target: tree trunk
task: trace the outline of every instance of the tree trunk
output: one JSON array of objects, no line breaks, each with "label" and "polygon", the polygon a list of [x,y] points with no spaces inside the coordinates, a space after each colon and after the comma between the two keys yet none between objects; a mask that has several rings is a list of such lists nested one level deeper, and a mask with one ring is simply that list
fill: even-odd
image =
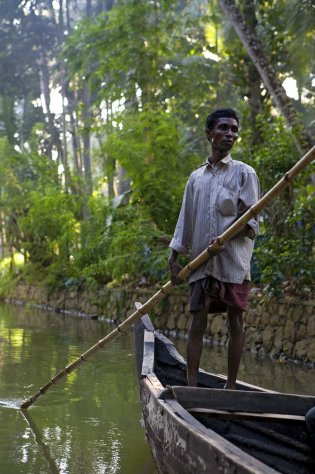
[{"label": "tree trunk", "polygon": [[70,34],[71,30],[71,24],[70,13],[70,9],[69,0],[66,0],[66,22],[68,34]]},{"label": "tree trunk", "polygon": [[310,147],[310,140],[292,104],[274,70],[271,66],[264,52],[260,41],[254,32],[249,27],[244,17],[236,5],[234,0],[218,0],[219,5],[228,19],[229,19],[258,71],[264,83],[266,88],[274,100],[276,105],[284,117],[288,126],[293,129],[296,140],[297,147],[300,152]]},{"label": "tree trunk", "polygon": [[40,52],[40,70],[41,86],[43,97],[44,97],[44,101],[48,123],[49,136],[46,149],[47,156],[52,160],[52,149],[55,137],[55,130],[54,126],[53,115],[50,109],[50,94],[49,75],[46,54],[44,49],[42,45]]},{"label": "tree trunk", "polygon": [[16,123],[14,109],[14,97],[10,95],[6,94],[2,96],[1,104],[2,112],[2,117],[4,124],[6,135],[10,144],[13,145],[15,144],[15,139],[14,135],[16,131]]},{"label": "tree trunk", "polygon": [[83,114],[83,125],[84,129],[82,134],[83,136],[83,162],[84,168],[85,188],[85,192],[89,195],[91,195],[93,190],[92,185],[91,153],[90,127],[91,115],[90,111],[91,103],[91,93],[88,84],[85,84],[83,92],[83,101],[84,105]]},{"label": "tree trunk", "polygon": [[74,107],[70,101],[69,100],[69,95],[67,95],[68,102],[69,106],[70,124],[70,130],[72,142],[73,160],[74,168],[77,175],[78,176],[82,176],[82,168],[80,152],[80,147],[79,138],[77,134],[77,128],[78,130],[77,122],[75,116]]},{"label": "tree trunk", "polygon": [[[83,139],[83,155],[84,177],[85,188],[84,192],[83,207],[83,218],[86,219],[89,217],[89,211],[87,205],[87,196],[91,195],[93,191],[92,180],[91,153],[91,139],[90,135],[91,117],[91,92],[89,88],[89,84],[86,82],[83,88],[83,131],[82,135]],[[91,0],[86,0],[86,13],[87,17],[92,17],[92,5]],[[89,71],[87,71],[87,76],[89,76]]]},{"label": "tree trunk", "polygon": [[[0,257],[2,260],[5,256],[5,244],[6,246],[5,237],[5,215],[2,209],[0,209]],[[0,197],[1,199],[2,190],[1,186],[0,189]]]},{"label": "tree trunk", "polygon": [[[70,131],[72,144],[73,162],[75,172],[78,176],[82,176],[82,162],[80,154],[80,139],[77,132],[78,128],[77,120],[75,111],[78,110],[77,92],[76,90],[70,91],[66,83],[64,93],[68,103],[68,112],[70,119]],[[70,0],[66,0],[66,26],[68,34],[70,34],[72,30],[71,22],[70,9]],[[65,69],[65,75],[66,73],[66,67]],[[77,7],[77,5],[74,6]]]},{"label": "tree trunk", "polygon": [[[63,147],[63,162],[64,170],[65,186],[65,190],[68,191],[70,184],[71,180],[70,171],[68,163],[68,157],[67,134],[66,109],[65,103],[66,97],[66,78],[65,61],[61,55],[59,64],[60,70],[61,93],[62,101],[62,131],[63,141],[62,139]],[[64,27],[63,4],[63,0],[59,0],[59,36],[60,44],[62,45],[64,41]]]},{"label": "tree trunk", "polygon": [[[261,92],[261,78],[259,73],[257,69],[253,63],[247,55],[248,61],[245,61],[247,68],[248,79],[249,87],[249,93],[248,97],[250,110],[250,117],[253,131],[252,144],[254,146],[262,141],[261,136],[259,130],[257,126],[257,116],[263,112],[263,98]],[[255,6],[253,0],[245,0],[244,3],[243,12],[247,22],[252,31],[255,31],[257,23],[255,12]]]},{"label": "tree trunk", "polygon": [[126,175],[126,173],[123,167],[119,164],[118,165],[118,185],[117,194],[120,195],[126,193],[130,190],[130,184],[131,186],[130,180]]}]

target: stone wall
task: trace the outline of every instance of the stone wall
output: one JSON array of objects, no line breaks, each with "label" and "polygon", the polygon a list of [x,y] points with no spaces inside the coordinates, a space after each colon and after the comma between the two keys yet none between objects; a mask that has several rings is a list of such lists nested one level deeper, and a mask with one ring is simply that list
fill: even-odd
[{"label": "stone wall", "polygon": [[[262,294],[258,288],[252,288],[250,296],[250,309],[246,316],[246,350],[263,355],[268,355],[275,359],[286,360],[292,360],[308,364],[315,365],[315,300],[302,300],[291,298],[271,299]],[[134,302],[139,301],[144,303],[158,290],[118,288],[106,288],[96,291],[52,290],[21,284],[9,295],[6,301],[33,304],[51,310],[72,314],[78,316],[101,317],[117,323],[123,320],[135,311]],[[150,311],[150,315],[156,327],[172,333],[180,337],[185,337],[189,323],[188,291],[176,289],[174,294],[168,296]],[[215,344],[226,345],[228,339],[226,321],[226,315],[218,314],[213,314],[208,316],[208,324],[205,338]]]}]

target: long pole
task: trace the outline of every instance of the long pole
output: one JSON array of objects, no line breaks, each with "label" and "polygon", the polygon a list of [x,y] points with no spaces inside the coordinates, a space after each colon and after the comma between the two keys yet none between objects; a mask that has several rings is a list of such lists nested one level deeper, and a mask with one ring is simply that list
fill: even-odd
[{"label": "long pole", "polygon": [[[237,234],[247,223],[250,219],[254,217],[273,201],[303,169],[315,159],[315,146],[307,152],[264,196],[247,211],[231,226],[222,234],[212,244],[181,270],[177,277],[184,281],[192,273],[204,263],[215,253],[229,240]],[[99,341],[74,361],[59,372],[45,385],[38,390],[34,395],[21,404],[20,408],[25,409],[32,405],[40,396],[45,394],[48,389],[70,373],[100,349],[113,340],[129,327],[143,315],[147,313],[154,306],[171,292],[174,287],[171,281],[169,281],[145,303],[111,332]]]}]

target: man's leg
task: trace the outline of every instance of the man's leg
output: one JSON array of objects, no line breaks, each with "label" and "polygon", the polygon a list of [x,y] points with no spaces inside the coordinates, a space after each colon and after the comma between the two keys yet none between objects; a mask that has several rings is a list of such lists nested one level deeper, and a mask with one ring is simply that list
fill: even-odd
[{"label": "man's leg", "polygon": [[243,351],[245,337],[244,334],[244,312],[230,308],[228,310],[228,324],[229,332],[228,355],[228,374],[227,381],[224,388],[229,389],[236,389],[236,380],[240,362]]},{"label": "man's leg", "polygon": [[207,310],[200,311],[192,312],[190,327],[188,334],[187,347],[187,380],[189,386],[197,386],[197,378],[200,361],[203,345],[203,336],[205,332],[207,325]]}]

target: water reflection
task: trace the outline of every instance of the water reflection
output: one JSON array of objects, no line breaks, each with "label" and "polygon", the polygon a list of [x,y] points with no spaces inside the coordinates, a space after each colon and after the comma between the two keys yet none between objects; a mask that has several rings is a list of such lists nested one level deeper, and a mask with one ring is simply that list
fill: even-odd
[{"label": "water reflection", "polygon": [[[25,411],[20,411],[21,415],[25,420],[32,434],[37,445],[41,448],[43,455],[49,466],[51,474],[55,474],[59,473],[59,470],[54,459],[52,457],[48,445],[44,442],[42,434],[37,427],[35,422],[33,421],[31,416],[28,410],[23,410]],[[26,462],[26,459],[23,461]]]},{"label": "water reflection", "polygon": [[46,472],[71,473],[85,472],[118,474],[122,473],[133,474],[143,473],[152,474],[156,472],[153,465],[147,470],[150,454],[140,422],[141,414],[134,364],[131,332],[112,342],[110,347],[99,352],[88,362],[75,371],[65,380],[55,386],[25,413],[21,414],[20,410],[12,410],[46,383],[60,370],[75,359],[112,329],[106,323],[81,319],[19,307],[2,306],[0,310],[1,332],[0,349],[1,353],[0,370],[0,433],[2,444],[0,455],[1,474]]},{"label": "water reflection", "polygon": [[[132,331],[121,336],[54,387],[25,413],[17,409],[22,402],[46,383],[59,371],[112,330],[105,322],[78,318],[27,308],[2,305],[0,309],[0,429],[1,444],[0,457],[1,474],[16,472],[23,474],[46,472],[72,474],[82,473],[139,474],[157,474],[140,422],[141,416],[133,353]],[[293,393],[314,394],[315,380],[315,371],[297,366],[259,358],[250,354],[245,354],[241,363],[239,378],[251,383],[275,390]],[[212,372],[226,373],[226,348],[205,346],[202,358],[202,367]],[[185,341],[174,341],[180,353],[185,355]]]}]

